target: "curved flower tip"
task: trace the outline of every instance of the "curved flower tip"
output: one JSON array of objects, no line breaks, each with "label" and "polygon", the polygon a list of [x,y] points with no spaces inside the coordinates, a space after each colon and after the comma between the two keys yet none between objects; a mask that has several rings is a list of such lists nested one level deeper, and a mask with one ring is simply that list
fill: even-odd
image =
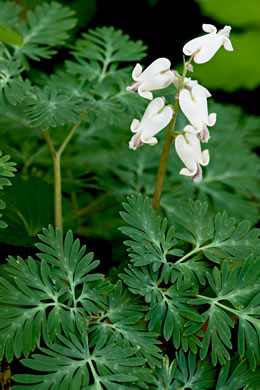
[{"label": "curved flower tip", "polygon": [[149,103],[143,116],[140,122],[136,119],[133,120],[131,126],[131,131],[135,133],[131,139],[129,143],[129,148],[135,150],[140,146],[141,146],[145,143],[151,145],[155,145],[158,141],[155,135],[161,131],[169,123],[172,118],[173,114],[173,109],[169,106],[165,106],[165,102],[164,98],[158,97]]},{"label": "curved flower tip", "polygon": [[132,75],[134,82],[132,85],[127,87],[126,90],[134,92],[139,93],[139,95],[147,99],[152,100],[154,95],[149,91],[165,88],[169,86],[173,82],[174,76],[170,69],[171,63],[167,58],[162,57],[156,60],[151,64],[143,71],[141,65],[137,64],[134,69]]},{"label": "curved flower tip", "polygon": [[192,178],[195,183],[200,182],[202,178],[202,172],[201,165],[204,166],[208,165],[210,159],[208,150],[201,151],[200,142],[195,133],[186,133],[185,137],[182,135],[178,135],[175,140],[175,146],[176,152],[186,167],[181,169],[179,173],[182,175],[188,176]]},{"label": "curved flower tip", "polygon": [[232,43],[229,38],[229,35],[231,30],[231,26],[226,26],[218,32],[217,31],[216,27],[210,24],[203,24],[202,27],[207,34],[200,37],[194,39],[185,44],[183,48],[183,53],[190,56],[194,54],[194,61],[199,64],[204,63],[208,61],[212,58],[222,45],[223,45],[225,49],[229,51],[233,51]]},{"label": "curved flower tip", "polygon": [[179,97],[180,107],[182,111],[189,121],[191,125],[187,125],[183,131],[188,132],[197,133],[199,138],[204,142],[208,142],[210,136],[208,131],[207,126],[213,126],[216,121],[216,114],[214,113],[208,114],[207,97],[208,97],[207,90],[201,86],[196,84],[189,90],[185,88],[181,91]]}]

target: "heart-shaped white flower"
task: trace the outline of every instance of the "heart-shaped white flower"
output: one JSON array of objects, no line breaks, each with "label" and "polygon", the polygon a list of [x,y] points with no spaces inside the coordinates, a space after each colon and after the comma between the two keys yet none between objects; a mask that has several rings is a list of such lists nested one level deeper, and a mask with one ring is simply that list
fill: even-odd
[{"label": "heart-shaped white flower", "polygon": [[135,82],[130,86],[125,89],[128,91],[138,92],[140,96],[141,96],[147,99],[152,100],[154,95],[149,91],[165,88],[169,86],[173,81],[174,75],[170,69],[171,63],[167,58],[159,58],[151,64],[142,72],[142,67],[139,63],[135,67],[132,74],[133,79]]},{"label": "heart-shaped white flower", "polygon": [[179,173],[182,175],[184,175],[192,177],[194,182],[199,182],[202,178],[202,172],[201,165],[204,166],[208,165],[209,161],[209,151],[207,150],[201,151],[201,147],[200,142],[195,133],[187,133],[184,135],[178,135],[175,140],[175,146],[176,152],[186,167],[181,169]]},{"label": "heart-shaped white flower", "polygon": [[197,133],[199,138],[204,142],[208,142],[210,136],[208,131],[207,126],[213,126],[216,122],[216,114],[214,113],[208,114],[207,96],[203,88],[199,85],[195,85],[190,91],[187,89],[182,89],[179,96],[180,108],[191,124],[192,125],[187,125],[184,129],[185,132]]},{"label": "heart-shaped white flower", "polygon": [[194,39],[185,44],[183,48],[183,54],[190,56],[196,53],[194,56],[194,62],[199,64],[204,63],[208,61],[212,58],[222,45],[223,45],[225,49],[229,51],[233,51],[232,43],[229,38],[231,28],[230,26],[226,26],[218,32],[215,26],[210,24],[203,24],[202,28],[207,34],[200,37]]},{"label": "heart-shaped white flower", "polygon": [[165,107],[165,102],[164,98],[158,97],[149,103],[143,116],[141,120],[133,119],[131,126],[131,131],[135,133],[131,139],[129,143],[129,148],[135,150],[140,146],[141,146],[145,143],[152,145],[154,145],[159,141],[154,136],[164,128],[169,123],[172,118],[173,114],[173,110],[170,106]]}]

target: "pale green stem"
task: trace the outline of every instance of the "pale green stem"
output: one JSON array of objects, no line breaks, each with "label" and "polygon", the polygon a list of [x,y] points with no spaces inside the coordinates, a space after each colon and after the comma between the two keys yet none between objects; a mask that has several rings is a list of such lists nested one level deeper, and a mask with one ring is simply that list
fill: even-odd
[{"label": "pale green stem", "polygon": [[177,261],[176,260],[176,264],[179,263],[183,262],[187,258],[201,250],[203,249],[201,248],[197,248],[197,247],[195,248],[191,251],[185,255]]},{"label": "pale green stem", "polygon": [[62,202],[61,183],[60,160],[60,156],[56,151],[53,144],[51,137],[48,131],[49,130],[42,130],[42,133],[45,139],[51,153],[53,163],[54,179],[54,216],[55,228],[59,228],[62,232],[63,230],[62,217]]},{"label": "pale green stem", "polygon": [[186,66],[184,62],[184,68],[182,76],[178,87],[176,100],[174,108],[174,113],[173,117],[168,126],[161,157],[156,180],[154,193],[153,197],[152,206],[156,214],[158,214],[163,187],[167,166],[168,161],[171,148],[174,137],[173,133],[175,128],[176,121],[179,108],[179,100],[178,96],[180,92],[184,85],[184,80],[190,63],[191,63],[193,57],[192,55],[190,59]]},{"label": "pale green stem", "polygon": [[81,122],[75,123],[71,130],[65,139],[61,146],[57,152],[57,155],[58,153],[61,157],[61,155],[67,146],[77,129],[80,123]]},{"label": "pale green stem", "polygon": [[[194,297],[199,298],[212,301],[214,304],[228,311],[229,311],[238,316],[241,314],[238,310],[234,309],[231,308],[218,302],[218,298],[216,298],[206,297],[198,294]],[[225,299],[223,298],[225,297],[221,298],[221,299]]]},{"label": "pale green stem", "polygon": [[49,133],[48,130],[42,130],[42,133],[50,150],[53,162],[54,178],[54,214],[55,228],[59,228],[61,232],[63,232],[62,209],[62,195],[61,172],[61,156],[71,139],[78,127],[80,123],[76,123],[72,128],[59,149],[56,151]]}]

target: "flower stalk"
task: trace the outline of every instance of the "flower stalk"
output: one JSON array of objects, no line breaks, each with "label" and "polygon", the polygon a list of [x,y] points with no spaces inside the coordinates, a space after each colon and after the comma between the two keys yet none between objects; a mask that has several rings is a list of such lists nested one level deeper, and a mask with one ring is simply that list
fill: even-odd
[{"label": "flower stalk", "polygon": [[165,176],[170,152],[173,141],[175,136],[174,132],[179,108],[179,95],[180,91],[184,86],[184,82],[186,74],[189,69],[192,60],[194,55],[192,55],[186,64],[184,60],[184,67],[180,82],[177,91],[173,117],[168,126],[160,161],[156,179],[155,188],[152,202],[152,206],[156,214],[158,214]]}]

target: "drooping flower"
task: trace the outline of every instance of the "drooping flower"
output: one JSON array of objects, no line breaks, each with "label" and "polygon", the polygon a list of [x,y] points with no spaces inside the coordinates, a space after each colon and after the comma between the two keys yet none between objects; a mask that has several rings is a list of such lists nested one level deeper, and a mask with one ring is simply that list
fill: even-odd
[{"label": "drooping flower", "polygon": [[128,91],[138,92],[140,96],[141,96],[147,99],[152,100],[154,95],[149,91],[165,88],[169,86],[173,81],[174,75],[170,69],[171,63],[167,58],[159,58],[151,64],[142,72],[142,66],[138,63],[133,70],[132,75],[134,83],[130,86],[125,89]]},{"label": "drooping flower", "polygon": [[183,48],[183,53],[190,56],[196,53],[194,56],[194,61],[199,64],[204,63],[208,61],[212,58],[222,45],[223,45],[225,49],[229,51],[233,51],[232,43],[229,38],[231,28],[230,26],[226,26],[218,32],[215,26],[210,24],[203,24],[202,28],[207,34],[200,37],[194,39],[185,44]]},{"label": "drooping flower", "polygon": [[141,146],[145,143],[152,145],[155,145],[158,141],[155,135],[159,132],[169,123],[172,118],[173,114],[173,109],[169,106],[166,107],[164,98],[159,97],[150,102],[141,120],[133,119],[131,126],[131,131],[135,133],[131,139],[129,143],[129,148],[135,150],[140,146]]},{"label": "drooping flower", "polygon": [[204,166],[208,165],[209,161],[209,151],[207,150],[201,151],[201,147],[200,142],[195,133],[185,133],[185,135],[178,135],[175,140],[175,146],[176,152],[186,167],[181,169],[179,173],[183,175],[192,177],[194,182],[200,182],[202,178],[202,172],[201,165]]},{"label": "drooping flower", "polygon": [[207,96],[203,88],[199,85],[195,85],[190,91],[186,89],[182,89],[180,93],[179,99],[180,107],[182,111],[189,121],[191,125],[187,125],[184,129],[185,132],[197,133],[198,137],[204,142],[208,142],[210,135],[207,126],[213,126],[216,122],[216,114],[214,113],[208,114]]}]

